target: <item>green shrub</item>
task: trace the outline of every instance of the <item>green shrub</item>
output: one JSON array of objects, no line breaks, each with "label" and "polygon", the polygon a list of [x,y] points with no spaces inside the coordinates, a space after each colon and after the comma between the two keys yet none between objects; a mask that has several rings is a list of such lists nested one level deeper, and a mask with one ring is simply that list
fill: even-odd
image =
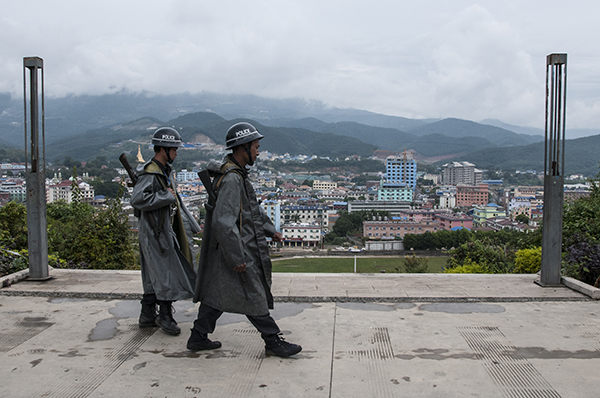
[{"label": "green shrub", "polygon": [[463,244],[455,249],[449,251],[451,256],[448,260],[447,269],[457,268],[463,265],[478,264],[488,273],[498,274],[505,273],[513,273],[514,267],[512,261],[514,254],[508,244],[498,244],[489,239],[471,241]]},{"label": "green shrub", "polygon": [[517,251],[515,255],[515,273],[527,274],[531,274],[536,273],[540,270],[541,264],[542,247],[538,247],[537,248],[527,249],[522,249]]},{"label": "green shrub", "polygon": [[4,247],[0,247],[0,276],[8,275],[22,270],[28,268],[28,261],[26,256],[24,256],[20,253],[10,250],[9,250]]},{"label": "green shrub", "polygon": [[491,273],[489,269],[483,265],[475,263],[470,260],[466,260],[463,264],[452,268],[448,268],[444,270],[444,273],[449,273],[456,274],[460,273],[479,274]]},{"label": "green shrub", "polygon": [[0,208],[0,245],[1,245],[11,250],[17,251],[27,249],[27,223],[26,206],[15,202],[11,202]]},{"label": "green shrub", "polygon": [[426,257],[417,257],[413,251],[411,256],[406,255],[403,261],[404,268],[406,273],[427,273],[429,268],[428,263],[429,259]]}]

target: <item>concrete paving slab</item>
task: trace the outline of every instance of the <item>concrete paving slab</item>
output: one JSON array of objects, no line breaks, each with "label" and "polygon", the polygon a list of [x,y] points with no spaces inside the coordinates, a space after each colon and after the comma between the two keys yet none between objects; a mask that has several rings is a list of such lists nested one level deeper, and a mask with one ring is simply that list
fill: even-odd
[{"label": "concrete paving slab", "polygon": [[274,274],[274,292],[278,301],[272,313],[289,341],[303,345],[303,351],[291,359],[265,357],[262,340],[243,315],[223,314],[212,337],[224,343],[222,349],[196,353],[184,349],[198,306],[190,301],[175,302],[175,318],[184,332],[179,337],[168,336],[154,328],[138,329],[141,287],[139,271],[111,271],[53,270],[54,279],[46,282],[19,282],[0,290],[0,359],[1,396],[14,397],[428,397],[595,397],[600,386],[597,370],[600,365],[600,303],[566,287],[543,288],[535,284],[536,275],[406,275]]},{"label": "concrete paving slab", "polygon": [[176,317],[184,332],[179,336],[168,336],[155,329],[139,329],[136,322],[139,311],[138,300],[109,300],[0,296],[0,374],[3,396],[14,397],[405,397],[568,397],[580,398],[595,396],[600,386],[597,369],[600,364],[600,305],[597,301],[465,303],[458,302],[384,303],[277,303],[273,313],[288,340],[304,345],[303,352],[292,358],[264,357],[263,342],[243,315],[223,314],[212,337],[224,343],[222,349],[196,353],[188,352],[184,347],[198,306],[188,302],[177,302]]}]

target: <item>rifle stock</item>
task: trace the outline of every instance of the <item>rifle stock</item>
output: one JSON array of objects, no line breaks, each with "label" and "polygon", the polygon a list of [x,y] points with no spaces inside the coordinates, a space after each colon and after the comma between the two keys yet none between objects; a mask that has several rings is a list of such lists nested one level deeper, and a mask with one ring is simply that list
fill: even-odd
[{"label": "rifle stock", "polygon": [[207,254],[210,243],[210,235],[212,220],[212,215],[216,201],[216,196],[208,170],[205,169],[197,173],[205,188],[208,195],[208,200],[205,204],[206,212],[204,227],[203,231],[202,244],[197,275],[195,292],[194,293],[193,302],[197,302],[200,301],[199,292],[200,289],[203,270],[203,265],[207,260]]},{"label": "rifle stock", "polygon": [[133,187],[137,183],[138,177],[135,172],[130,165],[126,156],[124,152],[119,156],[119,160],[126,170],[131,181],[126,184],[130,187]]}]

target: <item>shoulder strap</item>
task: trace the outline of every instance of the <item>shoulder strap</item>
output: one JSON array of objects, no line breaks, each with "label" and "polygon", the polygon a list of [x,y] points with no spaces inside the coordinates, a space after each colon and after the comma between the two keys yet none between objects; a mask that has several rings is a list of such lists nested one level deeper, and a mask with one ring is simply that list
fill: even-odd
[{"label": "shoulder strap", "polygon": [[[223,179],[228,173],[232,172],[236,172],[242,179],[242,184],[245,193],[246,186],[245,188],[245,176],[242,170],[236,167],[231,167],[226,169],[222,175],[218,179],[215,183],[214,188],[215,195],[218,200],[218,195],[219,189]],[[243,197],[240,197],[239,225],[239,230],[241,233],[242,227],[243,202]]]}]

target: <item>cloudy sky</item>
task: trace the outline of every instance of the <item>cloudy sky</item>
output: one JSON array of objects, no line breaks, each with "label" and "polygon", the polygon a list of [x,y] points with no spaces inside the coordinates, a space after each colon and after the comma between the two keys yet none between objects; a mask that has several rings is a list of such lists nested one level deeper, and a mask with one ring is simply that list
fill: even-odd
[{"label": "cloudy sky", "polygon": [[248,93],[266,97],[315,99],[336,107],[350,107],[411,118],[434,118],[455,117],[478,121],[492,117],[511,124],[544,128],[546,54],[568,53],[567,127],[600,129],[600,1],[510,0],[497,1],[439,0],[408,1],[398,0],[146,0],[142,1],[116,0],[91,1],[75,0],[2,0],[0,20],[0,91],[22,96],[23,56],[41,56],[45,62],[45,95],[58,97],[73,94],[103,94],[124,90],[167,94],[185,92]]}]

